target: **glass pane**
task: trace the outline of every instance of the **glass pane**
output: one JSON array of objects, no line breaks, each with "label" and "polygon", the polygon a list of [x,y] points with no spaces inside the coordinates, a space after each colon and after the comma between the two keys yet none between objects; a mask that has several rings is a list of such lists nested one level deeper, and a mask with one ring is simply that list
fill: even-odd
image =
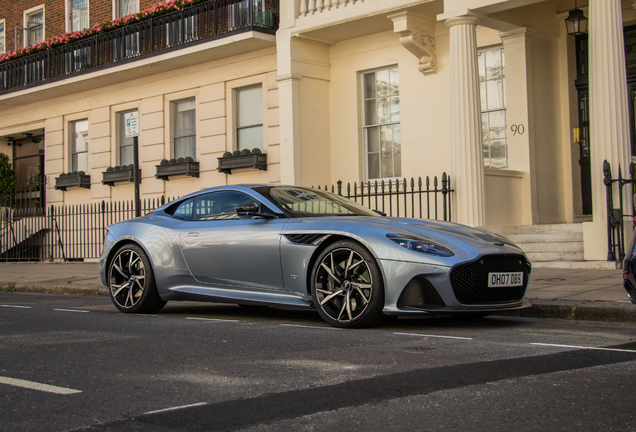
[{"label": "glass pane", "polygon": [[377,179],[381,178],[380,175],[380,168],[379,153],[368,153],[368,171],[369,179]]},{"label": "glass pane", "polygon": [[367,148],[368,152],[378,152],[380,147],[379,148],[380,138],[380,127],[373,127],[367,129]]},{"label": "glass pane", "polygon": [[505,139],[506,135],[506,122],[505,111],[498,111],[489,113],[490,132],[489,134],[491,139]]},{"label": "glass pane", "polygon": [[490,50],[485,52],[486,58],[486,78],[489,80],[497,80],[503,78],[500,49]]},{"label": "glass pane", "polygon": [[134,147],[132,146],[123,146],[121,147],[120,148],[120,157],[119,164],[123,166],[126,165],[134,164],[134,151],[133,153]]},{"label": "glass pane", "polygon": [[391,100],[391,121],[394,122],[399,122],[400,120],[400,104],[399,97],[392,97]]},{"label": "glass pane", "polygon": [[507,167],[507,148],[505,141],[493,141],[490,146],[491,160],[492,167],[500,169]]},{"label": "glass pane", "polygon": [[374,98],[369,100],[365,101],[365,125],[372,125],[377,124],[376,121],[376,105],[375,107],[376,102]]},{"label": "glass pane", "polygon": [[478,52],[477,56],[478,58],[478,63],[479,81],[481,82],[485,81],[485,57],[483,52]]},{"label": "glass pane", "polygon": [[399,177],[402,175],[401,170],[401,127],[399,124],[393,126],[393,139],[394,161],[394,176]]},{"label": "glass pane", "polygon": [[392,126],[382,126],[380,133],[380,140],[381,150],[384,152],[392,152],[393,137]]},{"label": "glass pane", "polygon": [[376,72],[376,85],[377,97],[389,97],[389,70],[383,70]]},{"label": "glass pane", "polygon": [[504,107],[503,98],[503,87],[501,81],[487,81],[487,93],[488,97],[487,106],[488,109],[498,109]]},{"label": "glass pane", "polygon": [[260,85],[239,89],[237,89],[237,127],[242,127],[263,124],[263,113],[262,90],[262,86]]},{"label": "glass pane", "polygon": [[375,124],[384,123],[388,123],[390,120],[390,100],[387,98],[379,98],[376,105],[377,107],[377,118]]},{"label": "glass pane", "polygon": [[194,99],[190,99],[182,101],[175,102],[175,129],[174,134],[175,138],[179,138],[187,136],[192,136],[196,134],[196,115]]},{"label": "glass pane", "polygon": [[364,97],[365,99],[374,98],[376,97],[375,80],[375,73],[369,73],[364,75]]},{"label": "glass pane", "polygon": [[119,0],[118,17],[121,17],[136,13],[139,11],[139,0]]},{"label": "glass pane", "polygon": [[88,154],[89,153],[85,152],[84,153],[80,153],[76,155],[77,157],[77,166],[73,167],[73,171],[83,171],[88,174]]},{"label": "glass pane", "polygon": [[262,152],[263,148],[263,126],[257,126],[255,127],[240,129],[237,132],[237,146],[238,150],[259,148]]},{"label": "glass pane", "polygon": [[393,156],[391,152],[381,152],[381,166],[382,178],[389,178],[394,177],[393,162]]},{"label": "glass pane", "polygon": [[76,153],[83,152],[87,151],[88,139],[88,120],[81,120],[73,123],[73,133],[72,131],[73,146],[72,153]]},{"label": "glass pane", "polygon": [[483,113],[481,114],[482,132],[482,140],[484,140],[488,139],[489,122],[488,119],[488,113]]},{"label": "glass pane", "polygon": [[483,149],[484,165],[487,167],[491,167],[490,158],[490,146],[488,141],[484,141],[483,144]]},{"label": "glass pane", "polygon": [[393,96],[398,96],[399,94],[399,77],[398,68],[393,68],[389,70],[390,74],[390,95]]},{"label": "glass pane", "polygon": [[175,159],[188,157],[192,157],[194,159],[196,156],[196,139],[193,135],[192,137],[175,138],[175,149],[174,155]]},{"label": "glass pane", "polygon": [[486,83],[484,82],[480,82],[480,95],[481,107],[481,111],[485,111],[487,108],[487,104],[488,96],[486,92]]}]

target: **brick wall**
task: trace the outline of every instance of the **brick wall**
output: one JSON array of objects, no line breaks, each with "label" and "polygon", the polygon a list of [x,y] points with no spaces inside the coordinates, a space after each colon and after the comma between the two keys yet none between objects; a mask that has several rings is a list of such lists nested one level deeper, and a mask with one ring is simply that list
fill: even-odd
[{"label": "brick wall", "polygon": [[[23,12],[29,9],[44,4],[45,38],[47,38],[58,35],[66,31],[66,27],[65,12],[66,14],[65,2],[70,0],[20,0],[16,1],[8,0],[0,0],[0,20],[5,19],[5,46],[7,50],[14,49],[14,30],[16,26],[23,27]],[[91,25],[112,19],[113,14],[112,10],[113,4],[112,0],[89,0],[90,25]],[[147,9],[160,0],[140,0],[140,10]]]}]

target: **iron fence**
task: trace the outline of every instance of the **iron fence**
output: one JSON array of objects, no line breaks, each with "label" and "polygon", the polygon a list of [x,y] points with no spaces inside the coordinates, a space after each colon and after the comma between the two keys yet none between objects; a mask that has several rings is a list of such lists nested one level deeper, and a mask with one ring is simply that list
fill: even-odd
[{"label": "iron fence", "polygon": [[[134,218],[135,214],[134,200],[115,202],[99,202],[78,205],[41,207],[35,198],[26,205],[18,205],[15,196],[22,194],[22,190],[15,193],[13,198],[3,198],[0,214],[0,261],[79,260],[100,258],[106,226]],[[347,184],[344,189],[341,180],[331,187],[331,191],[390,216],[417,218],[451,220],[451,189],[450,178],[444,173],[440,181],[434,176],[432,182],[429,177],[397,181]],[[173,199],[162,198],[144,199],[141,203],[141,214],[145,215]]]},{"label": "iron fence", "polygon": [[[451,186],[451,178],[444,172],[439,181],[436,175],[431,182],[430,177],[426,176],[423,181],[421,176],[417,180],[413,178],[400,180],[373,182],[348,183],[343,191],[343,182],[339,181],[330,188],[331,192],[336,193],[388,216],[451,221],[452,215],[451,193],[455,191]],[[330,190],[325,184],[324,190]],[[319,185],[317,189],[324,189]]]},{"label": "iron fence", "polygon": [[150,18],[90,37],[13,60],[0,63],[0,94],[6,93],[107,67],[115,66],[127,61],[158,54],[187,45],[199,43],[241,32],[250,30],[274,34],[278,25],[279,0],[210,0],[190,6],[180,11]]},{"label": "iron fence", "polygon": [[[633,218],[636,213],[635,203],[632,199],[626,206],[623,199],[623,187],[630,184],[632,195],[635,192],[633,186],[636,182],[635,177],[635,168],[634,163],[630,163],[628,179],[623,178],[622,173],[621,166],[618,167],[618,178],[612,180],[611,167],[609,162],[606,159],[603,163],[604,184],[606,188],[607,231],[608,247],[608,251],[607,260],[622,262],[625,257],[625,235],[624,220]],[[617,183],[619,194],[618,207],[615,207],[612,185]],[[626,207],[629,209],[631,213],[626,213]]]}]

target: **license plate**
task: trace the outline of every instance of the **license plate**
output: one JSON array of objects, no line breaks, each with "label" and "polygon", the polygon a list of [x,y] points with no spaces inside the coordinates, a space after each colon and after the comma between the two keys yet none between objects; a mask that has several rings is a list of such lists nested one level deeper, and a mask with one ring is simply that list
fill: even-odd
[{"label": "license plate", "polygon": [[523,286],[523,272],[501,272],[497,273],[488,273],[488,287],[512,287]]}]

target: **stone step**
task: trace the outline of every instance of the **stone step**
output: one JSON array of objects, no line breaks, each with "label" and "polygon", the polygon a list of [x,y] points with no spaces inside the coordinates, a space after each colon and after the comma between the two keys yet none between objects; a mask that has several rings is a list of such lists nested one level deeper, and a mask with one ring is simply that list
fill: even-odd
[{"label": "stone step", "polygon": [[565,242],[583,242],[583,232],[569,232],[565,233],[543,233],[521,234],[511,234],[503,235],[511,241],[517,244],[526,243],[542,243]]},{"label": "stone step", "polygon": [[622,268],[620,263],[611,261],[548,261],[544,262],[538,261],[532,263],[532,268],[560,268],[583,269],[615,269]]},{"label": "stone step", "polygon": [[515,243],[526,253],[542,253],[565,252],[584,252],[584,247],[583,242],[555,242],[549,243],[546,242],[542,243]]},{"label": "stone step", "polygon": [[563,261],[584,261],[584,255],[583,250],[579,252],[526,252],[527,257],[531,263],[540,262]]},{"label": "stone step", "polygon": [[543,224],[541,225],[529,225],[507,226],[493,226],[483,227],[487,230],[501,234],[505,236],[508,234],[547,234],[554,233],[583,232],[582,224]]}]

